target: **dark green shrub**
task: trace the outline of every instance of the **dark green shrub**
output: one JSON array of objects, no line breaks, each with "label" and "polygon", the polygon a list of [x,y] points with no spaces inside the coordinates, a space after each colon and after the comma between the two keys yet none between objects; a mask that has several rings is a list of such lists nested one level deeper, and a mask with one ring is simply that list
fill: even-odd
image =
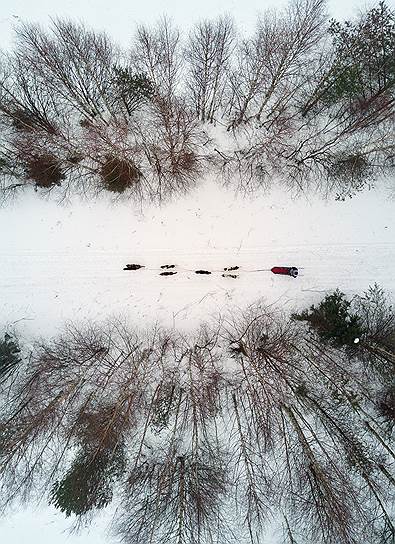
[{"label": "dark green shrub", "polygon": [[8,376],[16,367],[21,361],[20,355],[20,349],[17,341],[12,339],[12,338],[9,334],[5,333],[4,340],[0,340],[0,382]]},{"label": "dark green shrub", "polygon": [[363,334],[362,324],[359,316],[351,312],[350,307],[351,303],[346,298],[345,294],[337,290],[328,296],[327,294],[317,307],[312,305],[309,310],[305,310],[299,314],[292,314],[293,319],[303,321],[307,321],[312,328],[316,331],[321,339],[327,342],[331,342],[338,347],[345,346],[355,346],[354,341]]},{"label": "dark green shrub", "polygon": [[151,98],[154,93],[154,85],[145,74],[138,74],[134,73],[128,68],[114,66],[114,87],[116,99],[121,100],[126,110],[129,115],[139,107],[143,101]]},{"label": "dark green shrub", "polygon": [[113,449],[98,452],[82,450],[72,464],[63,480],[56,482],[50,493],[50,503],[69,516],[73,514],[82,515],[94,509],[100,509],[106,507],[112,500],[113,495],[112,486],[113,480],[122,474],[125,464],[124,450],[122,446],[118,446]]}]

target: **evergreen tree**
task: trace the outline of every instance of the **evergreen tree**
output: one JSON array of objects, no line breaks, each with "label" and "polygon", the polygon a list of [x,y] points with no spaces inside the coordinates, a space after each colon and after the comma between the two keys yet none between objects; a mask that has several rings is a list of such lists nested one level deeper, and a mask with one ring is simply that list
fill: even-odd
[{"label": "evergreen tree", "polygon": [[309,310],[305,310],[299,314],[296,313],[291,316],[295,319],[302,321],[307,321],[323,341],[333,343],[336,347],[347,346],[355,346],[355,339],[360,337],[363,332],[361,320],[359,316],[353,313],[350,308],[351,302],[347,300],[345,294],[338,290],[328,295],[320,302],[318,306],[312,305]]},{"label": "evergreen tree", "polygon": [[384,1],[380,1],[377,7],[373,8],[365,13],[356,21],[347,21],[343,24],[332,19],[328,31],[332,38],[333,59],[324,76],[302,110],[303,117],[319,104],[330,107],[336,104],[348,103],[354,112],[363,111],[372,106],[379,109],[392,102],[389,92],[395,87],[395,13],[388,8]]},{"label": "evergreen tree", "polygon": [[358,21],[353,23],[347,21],[343,24],[333,20],[328,31],[332,36],[335,48],[335,61],[329,80],[329,85],[324,97],[324,100],[330,103],[346,98],[352,99],[357,98],[366,100],[393,87],[395,83],[395,15],[382,0],[378,6],[370,10]]},{"label": "evergreen tree", "polygon": [[151,98],[154,93],[154,87],[152,83],[145,74],[135,74],[130,69],[117,66],[114,66],[114,84],[117,98],[121,100],[129,115],[140,106],[143,101]]},{"label": "evergreen tree", "polygon": [[78,516],[85,514],[93,509],[101,509],[111,503],[113,494],[112,489],[112,481],[123,472],[125,460],[123,446],[117,446],[111,451],[102,451],[98,452],[81,449],[64,478],[54,484],[50,496],[50,503],[63,512],[68,516],[74,514]]},{"label": "evergreen tree", "polygon": [[20,349],[17,341],[12,339],[12,337],[7,333],[4,334],[4,340],[0,340],[0,383],[12,372],[21,361],[20,355]]}]

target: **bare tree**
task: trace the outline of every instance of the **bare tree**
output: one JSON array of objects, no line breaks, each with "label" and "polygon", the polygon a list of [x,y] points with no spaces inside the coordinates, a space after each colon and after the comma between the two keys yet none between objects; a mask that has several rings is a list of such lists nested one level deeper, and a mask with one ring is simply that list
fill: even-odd
[{"label": "bare tree", "polygon": [[238,56],[238,65],[231,78],[232,90],[230,110],[233,116],[232,126],[236,126],[253,117],[265,121],[266,116],[274,113],[286,104],[306,76],[305,70],[310,70],[309,62],[312,52],[323,37],[324,29],[325,4],[323,0],[294,0],[287,8],[284,14],[280,15],[272,11],[267,11],[260,20],[254,38],[244,41],[240,46]]},{"label": "bare tree", "polygon": [[168,18],[164,17],[158,21],[155,27],[149,27],[142,25],[138,27],[134,42],[130,53],[131,57],[131,63],[137,73],[145,73],[154,84],[156,93],[165,100],[171,103],[173,99],[177,97],[179,92],[180,79],[182,68],[182,57],[179,30],[173,27],[171,22]]},{"label": "bare tree", "polygon": [[[132,329],[123,322],[115,319],[103,325],[69,326],[60,337],[37,345],[29,361],[25,361],[13,379],[1,384],[0,465],[3,507],[15,500],[49,494],[49,500],[67,515],[75,514],[80,522],[91,520],[93,513],[113,501],[121,501],[113,527],[124,542],[160,541],[200,543],[231,542],[243,538],[254,544],[261,540],[267,522],[279,515],[285,520],[285,536],[294,544],[302,531],[304,542],[338,543],[390,542],[395,530],[388,505],[393,496],[394,480],[392,463],[395,455],[387,421],[377,416],[377,393],[383,385],[380,368],[373,364],[368,376],[364,360],[336,346],[326,346],[301,324],[289,320],[261,302],[190,334],[170,332],[155,326],[147,330]],[[370,323],[386,321],[388,312],[379,313],[366,313]]]},{"label": "bare tree", "polygon": [[145,155],[154,174],[157,185],[157,193],[160,198],[175,192],[183,192],[194,183],[201,170],[201,165],[204,159],[202,151],[203,135],[194,115],[190,112],[182,102],[174,102],[171,107],[167,102],[160,102],[155,109],[151,121],[152,129],[142,136]]},{"label": "bare tree", "polygon": [[87,30],[83,25],[57,19],[53,22],[52,35],[45,33],[39,26],[26,24],[17,28],[17,37],[18,51],[29,68],[34,71],[57,100],[66,104],[73,113],[82,115],[85,119],[92,119],[98,116],[101,120],[106,121],[106,114],[111,111],[108,94],[111,81],[113,75],[112,71],[113,65],[117,62],[119,54],[118,50],[106,35]]},{"label": "bare tree", "polygon": [[124,542],[133,543],[143,541],[159,542],[165,537],[178,544],[187,543],[212,542],[217,538],[218,522],[221,517],[220,509],[227,487],[227,480],[223,461],[219,455],[214,456],[211,447],[208,452],[203,445],[197,451],[181,453],[172,444],[163,449],[158,449],[154,458],[147,458],[144,463],[134,468],[130,474],[124,491],[125,511],[119,521],[117,530]]},{"label": "bare tree", "polygon": [[230,58],[233,52],[235,34],[233,22],[229,17],[221,17],[213,21],[206,20],[196,25],[190,33],[185,52],[185,56],[189,67],[187,79],[188,91],[192,105],[196,109],[196,113],[201,121],[213,122],[214,117],[224,104],[225,87],[227,83],[227,73],[229,68]]}]

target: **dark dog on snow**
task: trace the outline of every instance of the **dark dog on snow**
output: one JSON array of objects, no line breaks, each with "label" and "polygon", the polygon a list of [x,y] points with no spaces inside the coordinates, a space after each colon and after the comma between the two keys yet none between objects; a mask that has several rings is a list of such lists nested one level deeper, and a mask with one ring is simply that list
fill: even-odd
[{"label": "dark dog on snow", "polygon": [[143,265],[135,264],[126,264],[124,269],[122,270],[137,270],[145,267]]}]

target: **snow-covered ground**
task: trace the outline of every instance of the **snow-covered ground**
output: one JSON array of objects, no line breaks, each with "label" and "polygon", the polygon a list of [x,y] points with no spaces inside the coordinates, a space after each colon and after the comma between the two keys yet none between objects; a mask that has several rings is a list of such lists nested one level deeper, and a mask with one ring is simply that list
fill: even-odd
[{"label": "snow-covered ground", "polygon": [[82,529],[77,533],[70,531],[70,518],[66,519],[64,515],[52,507],[42,508],[41,507],[35,508],[31,507],[27,509],[20,508],[17,512],[4,518],[0,518],[0,541],[10,544],[107,544],[111,541],[107,534],[107,526],[111,518],[107,515],[100,512],[95,518],[91,527]]},{"label": "snow-covered ground", "polygon": [[[111,204],[107,199],[91,202],[74,202],[61,206],[51,199],[45,200],[32,191],[0,210],[0,325],[12,325],[22,333],[34,336],[55,334],[67,319],[103,319],[111,315],[123,314],[139,325],[157,320],[170,327],[193,328],[201,321],[232,306],[241,307],[263,296],[269,303],[275,302],[287,311],[305,306],[320,299],[326,291],[338,287],[350,294],[366,289],[372,282],[377,282],[391,294],[395,295],[395,222],[394,205],[385,191],[368,191],[346,202],[325,201],[313,196],[294,199],[280,190],[248,200],[220,187],[212,181],[207,181],[191,194],[159,209],[152,207],[142,212],[128,202]],[[14,543],[99,544],[110,539],[104,533],[110,512],[100,512],[89,530],[77,535],[67,533],[70,522],[53,508],[21,510],[0,521],[0,541]],[[253,269],[270,268],[275,265],[291,265],[302,267],[300,278],[275,276],[269,272],[248,272]],[[220,271],[208,276],[197,276],[192,271],[197,268],[217,270],[234,265],[242,266],[238,279],[223,278]],[[183,271],[172,277],[160,277],[157,269],[164,264],[175,264],[192,272]],[[148,268],[131,273],[121,270],[126,263],[142,263]]]},{"label": "snow-covered ground", "polygon": [[[129,202],[110,204],[105,198],[95,202],[76,202],[61,206],[52,200],[44,200],[35,193],[26,194],[12,205],[0,209],[0,285],[0,323],[15,324],[25,332],[36,334],[54,334],[67,319],[103,319],[114,314],[126,315],[132,321],[149,323],[157,319],[165,325],[189,328],[230,305],[243,306],[262,296],[269,303],[278,302],[286,311],[302,307],[321,298],[322,294],[337,287],[350,294],[363,290],[375,281],[395,295],[395,223],[394,204],[385,191],[367,191],[346,202],[325,201],[317,197],[300,197],[295,199],[279,190],[247,200],[208,181],[192,193],[160,209],[152,207],[142,213]],[[269,272],[248,272],[255,269],[270,268],[276,264],[303,267],[299,279],[275,276]],[[192,271],[197,268],[217,270],[234,265],[242,267],[238,279],[223,278],[218,271],[209,276],[198,276]],[[175,264],[192,272],[181,271],[175,276],[161,277],[156,269],[162,264]],[[148,268],[133,272],[122,271],[125,263],[142,263]]]}]

